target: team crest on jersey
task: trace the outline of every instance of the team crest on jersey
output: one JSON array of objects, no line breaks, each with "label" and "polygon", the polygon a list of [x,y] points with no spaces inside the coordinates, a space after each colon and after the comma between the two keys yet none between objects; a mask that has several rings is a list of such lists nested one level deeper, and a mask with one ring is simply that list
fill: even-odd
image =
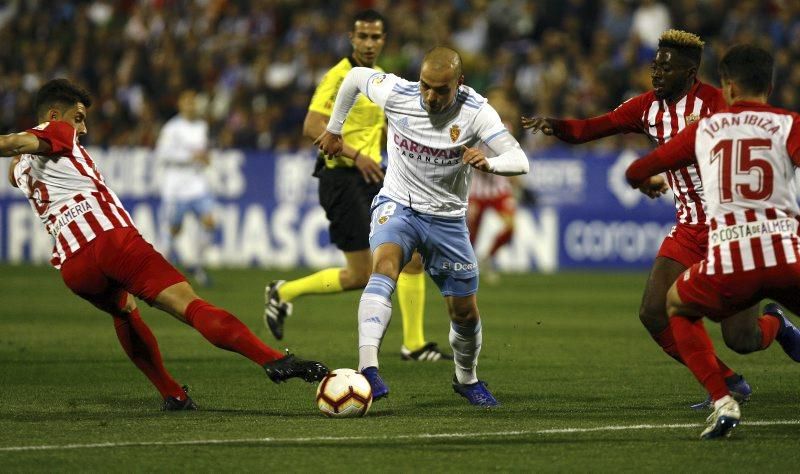
[{"label": "team crest on jersey", "polygon": [[378,220],[378,224],[381,225],[385,224],[389,219],[389,216],[383,215],[384,216],[380,216]]},{"label": "team crest on jersey", "polygon": [[695,114],[691,114],[684,117],[687,125],[689,125],[696,122],[700,119],[699,115]]},{"label": "team crest on jersey", "polygon": [[461,133],[460,127],[457,125],[453,125],[450,129],[449,134],[450,132],[450,136],[451,140],[454,144],[459,137]]}]

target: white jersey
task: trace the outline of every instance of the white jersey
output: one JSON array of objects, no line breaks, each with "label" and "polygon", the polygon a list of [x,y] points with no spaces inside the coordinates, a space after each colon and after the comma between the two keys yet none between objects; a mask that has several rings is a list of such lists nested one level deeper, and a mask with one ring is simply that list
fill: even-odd
[{"label": "white jersey", "polygon": [[388,120],[387,152],[388,156],[388,166],[383,187],[379,194],[412,208],[420,213],[449,217],[461,217],[465,215],[472,172],[472,168],[462,162],[462,146],[472,147],[480,141],[488,144],[497,137],[508,132],[494,108],[487,103],[486,99],[467,86],[460,86],[454,104],[447,110],[439,114],[430,114],[424,109],[418,82],[410,82],[394,75],[376,72],[369,80],[365,89],[365,95],[372,101],[383,108]]},{"label": "white jersey", "polygon": [[203,119],[188,120],[177,114],[165,123],[161,130],[157,141],[155,154],[157,159],[163,164],[164,170],[161,191],[162,199],[166,201],[189,200],[205,196],[210,193],[210,189],[204,165],[195,161],[194,156],[198,153],[206,150],[208,146],[208,125]]},{"label": "white jersey", "polygon": [[100,234],[108,230],[134,226],[131,218],[114,192],[108,188],[103,177],[84,148],[78,143],[74,128],[66,122],[46,122],[27,132],[51,144],[51,151],[47,156],[33,155],[23,155],[13,171],[16,184],[29,200],[31,205],[54,240],[53,257],[50,262],[58,269],[63,262]]},{"label": "white jersey", "polygon": [[797,165],[789,149],[800,142],[800,123],[797,115],[765,104],[737,103],[728,111],[715,114],[700,121],[696,133],[695,150],[706,190],[706,201],[710,217],[709,248],[706,270],[708,274],[729,273],[798,262],[798,219],[800,215],[794,183],[794,172]]}]

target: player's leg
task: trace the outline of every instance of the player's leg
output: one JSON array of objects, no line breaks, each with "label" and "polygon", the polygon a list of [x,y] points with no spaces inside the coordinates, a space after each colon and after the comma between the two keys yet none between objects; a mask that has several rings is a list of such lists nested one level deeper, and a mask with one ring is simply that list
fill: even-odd
[{"label": "player's leg", "polygon": [[397,299],[402,319],[403,333],[403,343],[401,349],[401,359],[411,361],[425,361],[452,360],[452,355],[442,352],[436,342],[426,342],[424,334],[425,282],[426,278],[421,254],[415,252],[400,274],[397,284]]},{"label": "player's leg", "polygon": [[725,318],[725,307],[721,300],[718,290],[709,277],[698,271],[699,265],[695,265],[686,271],[690,278],[680,278],[671,286],[667,296],[667,310],[670,318],[669,323],[674,335],[675,342],[681,359],[697,379],[711,395],[714,412],[709,419],[710,424],[701,434],[702,438],[707,439],[726,436],[730,430],[738,424],[740,417],[739,406],[732,396],[714,350],[713,344],[703,325],[702,318],[704,314],[712,314],[720,320]]},{"label": "player's leg", "polygon": [[493,406],[499,404],[488,390],[485,382],[478,380],[476,372],[477,362],[482,343],[482,330],[476,295],[478,288],[478,270],[475,253],[470,241],[465,219],[458,220],[454,219],[431,218],[426,237],[420,250],[423,255],[428,272],[445,298],[451,322],[449,341],[453,352],[455,371],[452,384],[455,392],[465,397],[471,404],[481,406]]},{"label": "player's leg", "polygon": [[[165,402],[165,409],[190,409],[194,406],[182,387],[173,379],[164,366],[156,338],[142,319],[132,297],[105,276],[95,263],[95,254],[94,249],[95,241],[81,252],[67,260],[61,268],[61,275],[67,286],[75,293],[112,316],[116,334],[124,351],[129,358],[158,390]],[[171,397],[175,403],[169,405],[166,403]],[[102,234],[97,240],[103,239]]]},{"label": "player's leg", "polygon": [[514,198],[510,195],[498,200],[495,208],[503,224],[503,229],[496,236],[488,254],[490,258],[494,257],[499,249],[510,242],[513,236],[515,224],[515,220],[516,204]]},{"label": "player's leg", "polygon": [[289,281],[275,280],[267,284],[265,290],[265,306],[264,319],[267,326],[277,339],[282,339],[285,319],[293,313],[293,300],[303,295],[335,293],[364,288],[367,283],[372,267],[371,253],[369,246],[370,203],[377,190],[374,186],[367,186],[360,174],[352,170],[326,170],[320,173],[319,193],[320,203],[324,210],[329,221],[329,234],[332,243],[344,253],[346,264],[344,268],[334,267],[321,270],[305,277]]},{"label": "player's leg", "polygon": [[[687,268],[698,262],[704,260],[707,248],[707,226],[691,226],[678,224],[663,241],[647,282],[640,310],[640,319],[652,337],[666,353],[680,362],[682,362],[677,353],[672,332],[669,328],[665,309],[666,293],[678,276]],[[722,361],[717,360],[730,387],[741,401],[749,397],[751,390],[744,378],[732,370]],[[692,405],[693,408],[705,408],[711,400]]]},{"label": "player's leg", "polygon": [[160,224],[159,225],[159,236],[160,246],[163,254],[169,261],[178,263],[178,259],[175,247],[175,240],[180,232],[182,224],[183,216],[176,201],[172,199],[162,199],[159,211]]},{"label": "player's leg", "polygon": [[756,305],[721,321],[721,328],[724,341],[729,348],[740,354],[746,354],[766,349],[774,340],[781,326],[781,319],[778,314],[766,313],[762,315],[757,305]]},{"label": "player's leg", "polygon": [[401,271],[411,258],[414,249],[418,247],[422,239],[424,217],[393,201],[380,197],[376,199],[371,223],[370,246],[373,251],[373,264],[372,273],[360,299],[358,310],[359,346],[359,369],[369,381],[373,391],[373,399],[379,399],[388,395],[389,389],[378,374],[378,355],[382,340],[391,319],[392,307],[391,298]]},{"label": "player's leg", "polygon": [[111,238],[103,240],[103,246],[97,248],[102,270],[106,275],[118,282],[131,293],[193,327],[215,346],[240,354],[262,366],[273,381],[279,382],[292,377],[300,377],[308,381],[319,380],[328,372],[324,365],[311,361],[302,361],[291,355],[285,355],[263,343],[235,316],[199,298],[185,278],[143,239],[134,228],[107,232]]},{"label": "player's leg", "polygon": [[203,287],[207,287],[211,286],[212,282],[204,267],[204,261],[208,250],[213,242],[213,237],[216,230],[216,221],[213,213],[214,203],[214,199],[209,195],[197,199],[192,201],[192,211],[199,220],[200,227],[197,242],[197,252],[196,265],[191,271],[192,275],[197,283]]},{"label": "player's leg", "polygon": [[470,237],[470,243],[474,246],[477,238],[486,208],[485,201],[471,197],[468,204],[467,215],[467,224]]}]

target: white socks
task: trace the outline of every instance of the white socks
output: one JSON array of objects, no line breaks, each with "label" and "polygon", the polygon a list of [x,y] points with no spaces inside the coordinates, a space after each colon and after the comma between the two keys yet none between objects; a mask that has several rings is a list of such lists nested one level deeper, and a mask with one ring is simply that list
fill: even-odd
[{"label": "white socks", "polygon": [[369,367],[378,367],[378,352],[381,342],[390,322],[392,310],[391,297],[396,283],[390,278],[381,274],[373,273],[361,297],[358,312],[359,344],[359,370]]},{"label": "white socks", "polygon": [[449,334],[449,341],[454,354],[455,372],[458,383],[463,384],[472,384],[478,382],[476,371],[477,360],[479,355],[482,343],[482,330],[480,320],[476,326],[460,326],[451,322],[451,326]]}]

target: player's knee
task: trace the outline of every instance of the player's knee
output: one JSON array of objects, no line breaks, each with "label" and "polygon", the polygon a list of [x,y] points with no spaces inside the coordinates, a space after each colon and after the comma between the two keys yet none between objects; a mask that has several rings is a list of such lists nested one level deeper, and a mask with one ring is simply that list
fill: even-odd
[{"label": "player's knee", "polygon": [[650,332],[659,332],[668,326],[668,318],[666,309],[664,305],[643,304],[639,310],[639,318],[644,327]]},{"label": "player's knee", "polygon": [[468,301],[466,302],[455,302],[447,307],[448,309],[451,320],[458,325],[463,326],[478,324],[479,318],[479,314],[477,306],[473,303]]},{"label": "player's knee", "polygon": [[398,279],[400,271],[399,265],[391,259],[380,259],[375,261],[373,271],[373,273],[379,273],[387,276],[396,281]]},{"label": "player's knee", "polygon": [[735,331],[727,331],[723,328],[722,334],[725,345],[738,354],[747,354],[758,351],[761,347],[760,334],[756,334],[748,331],[747,332]]}]

